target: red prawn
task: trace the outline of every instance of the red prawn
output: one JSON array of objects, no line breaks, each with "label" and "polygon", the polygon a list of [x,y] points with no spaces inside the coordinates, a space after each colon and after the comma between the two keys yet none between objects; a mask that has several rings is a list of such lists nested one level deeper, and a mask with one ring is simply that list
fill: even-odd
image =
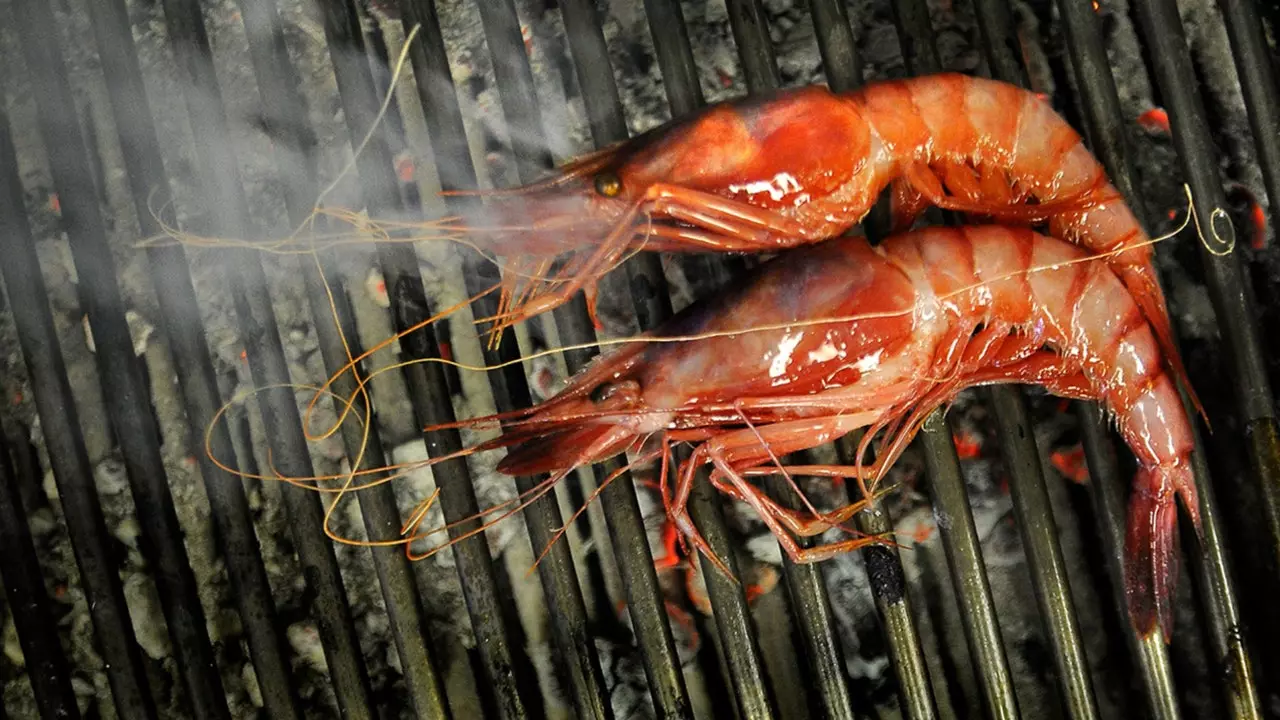
[{"label": "red prawn", "polygon": [[519,188],[475,193],[495,199],[473,216],[444,224],[451,232],[466,233],[480,247],[502,257],[505,266],[500,310],[493,320],[493,340],[504,327],[560,305],[582,289],[593,309],[596,279],[636,251],[759,253],[813,243],[840,235],[862,221],[884,189],[892,190],[896,231],[906,230],[928,205],[1008,223],[1049,222],[1049,234],[1102,254],[1137,300],[1177,378],[1184,383],[1198,412],[1204,413],[1186,378],[1157,276],[1149,237],[1080,137],[1042,97],[1011,84],[951,73],[869,84],[856,91],[837,94],[822,86],[791,89],[716,105],[566,165],[552,179]]},{"label": "red prawn", "polygon": [[[1192,427],[1150,322],[1112,269],[1071,244],[1023,229],[979,226],[926,229],[896,236],[873,248],[864,238],[841,238],[794,250],[762,265],[750,279],[718,298],[694,304],[639,342],[598,358],[554,397],[528,410],[459,423],[505,422],[503,435],[474,449],[511,448],[497,469],[512,475],[552,474],[548,486],[578,468],[627,451],[662,461],[662,486],[668,514],[686,540],[725,570],[691,521],[687,506],[698,469],[710,464],[710,482],[725,494],[751,505],[795,562],[811,562],[882,540],[864,535],[806,548],[795,540],[841,527],[868,499],[828,512],[785,509],[751,484],[752,477],[775,474],[853,478],[873,490],[931,413],[968,387],[998,383],[1032,383],[1062,397],[1103,402],[1139,463],[1128,514],[1126,594],[1133,623],[1145,635],[1159,626],[1167,640],[1172,628],[1172,589],[1176,581],[1176,498],[1181,497],[1199,531],[1199,508],[1191,463]],[[856,466],[782,466],[778,457],[824,444],[861,426],[868,427]],[[671,469],[671,446],[682,441],[695,445],[688,460]],[[860,461],[873,437],[880,437],[876,463],[865,467]]]}]

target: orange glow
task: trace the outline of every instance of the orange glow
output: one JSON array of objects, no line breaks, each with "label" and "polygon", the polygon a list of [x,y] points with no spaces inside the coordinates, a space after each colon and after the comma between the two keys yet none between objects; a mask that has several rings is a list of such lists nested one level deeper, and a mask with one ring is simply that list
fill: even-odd
[{"label": "orange glow", "polygon": [[935,526],[931,524],[922,522],[917,524],[913,530],[912,537],[915,543],[922,544],[928,541],[933,534]]},{"label": "orange glow", "polygon": [[1067,478],[1079,484],[1084,484],[1088,482],[1089,476],[1085,460],[1083,449],[1078,445],[1069,450],[1060,450],[1053,452],[1050,459],[1055,468]]},{"label": "orange glow", "polygon": [[408,183],[413,182],[416,176],[416,166],[413,158],[405,156],[396,160],[395,164],[397,175],[400,181],[404,183]]},{"label": "orange glow", "polygon": [[1267,233],[1267,220],[1264,212],[1262,208],[1256,201],[1251,204],[1250,218],[1254,227],[1252,246],[1255,250],[1260,250],[1266,245]]},{"label": "orange glow", "polygon": [[1093,0],[1092,3],[1093,10],[1096,12],[1100,12],[1100,5],[1098,1],[1097,0]]},{"label": "orange glow", "polygon": [[960,459],[971,459],[979,456],[981,451],[981,438],[978,436],[968,431],[961,431],[953,434],[953,439]]},{"label": "orange glow", "polygon": [[1170,122],[1167,112],[1161,108],[1153,108],[1140,115],[1137,119],[1138,124],[1145,129],[1152,132],[1162,132],[1166,134],[1170,133]]}]

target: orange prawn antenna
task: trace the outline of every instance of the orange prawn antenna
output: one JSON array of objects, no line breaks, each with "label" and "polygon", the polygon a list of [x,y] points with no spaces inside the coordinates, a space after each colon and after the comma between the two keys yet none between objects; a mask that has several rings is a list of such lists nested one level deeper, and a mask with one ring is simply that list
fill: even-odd
[{"label": "orange prawn antenna", "polygon": [[[527,577],[532,574],[550,552],[555,544],[566,534],[569,528],[589,507],[599,496],[609,484],[630,470],[634,465],[646,462],[657,456],[655,451],[648,455],[640,457],[609,474],[583,502],[573,515],[563,522],[560,528],[555,532],[532,564],[525,576]],[[562,478],[566,477],[576,469],[576,467],[563,471]]]}]

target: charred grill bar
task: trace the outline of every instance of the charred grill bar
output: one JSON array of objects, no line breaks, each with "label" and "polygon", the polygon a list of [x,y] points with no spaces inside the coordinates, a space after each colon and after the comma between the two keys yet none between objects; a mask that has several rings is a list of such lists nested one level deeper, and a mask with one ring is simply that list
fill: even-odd
[{"label": "charred grill bar", "polygon": [[[68,229],[86,290],[112,425],[127,463],[182,677],[184,702],[196,717],[226,717],[228,712],[159,456],[159,439],[136,368],[103,232],[83,143],[57,143],[58,118],[75,119],[51,10],[34,0],[15,0],[32,73],[41,80],[40,107]],[[0,242],[5,246],[4,278],[117,711],[124,717],[154,717],[156,711],[124,602],[33,247],[6,116],[0,111]],[[1234,229],[1213,210],[1226,207],[1173,0],[1134,0],[1207,242],[1201,249],[1215,307],[1237,374],[1253,473],[1263,492],[1273,563],[1280,555],[1278,445],[1273,403],[1238,257],[1213,244],[1234,242]],[[1086,719],[1098,713],[1028,412],[1018,390],[991,391],[1015,507],[1067,715]],[[954,442],[941,412],[920,433],[935,512],[951,520],[940,524],[986,711],[994,717],[1018,717],[1018,705]],[[220,545],[228,565],[264,704],[271,717],[302,716],[244,494],[236,478],[200,457]],[[606,520],[652,699],[661,718],[693,715],[630,474],[624,472],[602,492]],[[318,499],[299,488],[284,491],[339,707],[348,718],[375,717],[373,694]],[[230,144],[196,0],[164,0],[170,40],[191,85],[187,101],[215,233],[244,238],[243,190],[234,170],[208,150]],[[41,712],[49,718],[75,713],[65,657],[39,613],[46,604],[14,474],[0,456],[2,572],[11,603],[29,613],[18,628]],[[147,195],[169,195],[123,0],[90,3],[102,68],[114,82],[112,104],[143,235],[157,233]],[[1241,622],[1218,510],[1201,450],[1196,470],[1206,534],[1204,558],[1192,562],[1213,657],[1223,663],[1224,698],[1234,718],[1262,717],[1259,689]],[[485,540],[476,536],[453,549],[493,709],[502,718],[539,717],[543,703],[506,618]],[[240,1],[266,115],[281,122],[276,135],[300,155],[279,154],[290,219],[295,226],[308,216],[317,188],[297,179],[316,177],[301,102],[271,0]],[[1122,139],[1119,103],[1093,12],[1086,1],[1059,0],[1089,145],[1141,216]],[[539,566],[560,663],[578,717],[613,717],[572,555],[561,542]],[[176,247],[147,250],[192,429],[200,437],[221,402],[202,329],[182,319],[199,315],[184,252]],[[409,698],[418,717],[449,717],[438,655],[426,628],[420,592],[399,548],[372,550]],[[550,167],[539,110],[512,2],[479,4],[522,181]],[[806,668],[816,679],[815,711],[832,719],[855,716],[820,566],[783,565]],[[937,711],[896,548],[864,550],[905,716],[934,718]],[[735,708],[743,719],[787,715],[773,697],[742,586],[730,583],[702,562]],[[449,76],[440,26],[431,0],[403,1],[405,30],[421,26],[410,53],[433,147],[457,159],[469,157],[459,106]],[[627,137],[627,128],[593,1],[560,0],[566,31],[593,138],[601,146]],[[1249,0],[1221,0],[1274,210],[1277,180],[1275,81]],[[1090,490],[1119,617],[1124,617],[1122,566],[1125,478],[1097,406],[1077,403],[1091,478]],[[352,0],[319,1],[353,148],[373,125],[377,93]],[[259,387],[289,381],[261,265],[248,251],[228,251],[236,257],[232,282],[249,364]],[[644,0],[673,116],[684,115],[704,104],[687,35],[676,0]],[[754,94],[778,87],[780,75],[759,0],[727,0],[729,16],[748,88]],[[862,79],[844,2],[809,0],[828,83],[838,91],[858,86]],[[415,258],[405,244],[385,243],[377,249],[398,331],[432,315]],[[292,392],[281,389],[262,395],[276,469],[294,477],[313,474]],[[1129,648],[1153,718],[1180,717],[1168,650],[1158,637],[1140,639],[1125,624]],[[990,70],[999,79],[1026,85],[1006,2],[974,0]],[[927,8],[922,0],[899,0],[891,5],[907,65],[914,75],[941,70]],[[651,328],[672,314],[659,260],[646,252],[625,264],[640,327]],[[435,363],[406,366],[403,373],[420,426],[453,419],[446,373]],[[377,133],[357,165],[367,205],[374,212],[403,210],[387,146]],[[453,460],[433,467],[447,521],[461,521],[480,510],[466,464]],[[732,568],[732,539],[716,496],[702,475],[690,504],[697,525]],[[333,372],[348,360],[337,330],[319,317],[330,310],[322,277],[308,264],[304,277],[326,367]],[[389,486],[361,493],[360,507],[369,535],[386,536],[402,522]],[[499,411],[523,407],[532,399],[518,364],[488,373]],[[595,336],[580,296],[553,315],[565,344],[590,343]],[[564,522],[551,497],[523,512],[536,553]],[[440,357],[435,333],[420,330],[400,341],[405,358]],[[481,257],[466,256],[468,295],[485,288],[497,269]],[[474,167],[450,163],[440,174],[446,190],[476,187]],[[462,447],[456,430],[425,436],[433,457]],[[342,287],[334,287],[339,324],[348,341],[357,333]],[[687,268],[719,279],[734,263],[691,257]],[[224,460],[235,456],[225,421],[211,435],[213,450]],[[862,532],[885,532],[893,523],[882,510],[857,518]],[[513,331],[486,363],[519,359]],[[595,353],[566,352],[569,371],[580,369]],[[593,469],[598,483],[622,467],[615,459]],[[384,464],[376,434],[365,467]],[[354,454],[361,438],[346,433],[347,453]],[[836,446],[846,462],[853,450],[847,438]],[[486,297],[476,314],[492,314],[497,307]],[[349,375],[334,391],[348,393],[356,381]],[[540,478],[520,478],[519,490],[531,490]]]}]

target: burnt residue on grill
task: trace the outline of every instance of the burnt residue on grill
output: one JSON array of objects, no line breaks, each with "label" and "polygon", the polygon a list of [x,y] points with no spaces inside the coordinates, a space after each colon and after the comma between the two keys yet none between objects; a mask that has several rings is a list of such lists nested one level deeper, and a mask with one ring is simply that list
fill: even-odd
[{"label": "burnt residue on grill", "polygon": [[[1280,471],[1270,384],[1279,381],[1280,248],[1270,219],[1276,198],[1275,0],[807,0],[63,0],[0,0],[0,228],[7,251],[0,328],[0,548],[2,717],[479,717],[722,717],[732,706],[741,717],[1208,717],[1280,715],[1280,624],[1271,602],[1280,589],[1280,489],[1257,482]],[[1022,391],[965,393],[902,458],[889,479],[901,489],[857,523],[862,532],[896,531],[899,545],[846,555],[817,566],[790,566],[753,514],[708,492],[695,512],[708,537],[732,547],[744,583],[735,587],[674,548],[652,482],[655,467],[636,467],[568,528],[566,547],[528,574],[545,541],[618,462],[576,473],[554,498],[454,550],[411,564],[398,552],[331,544],[318,526],[325,501],[272,481],[240,482],[204,455],[206,427],[221,403],[271,381],[317,384],[345,362],[340,328],[355,353],[486,286],[494,266],[444,243],[349,245],[320,257],[135,246],[166,222],[203,234],[281,237],[305,220],[317,195],[364,149],[324,204],[410,218],[456,212],[467,200],[441,200],[438,191],[530,181],[553,164],[714,102],[775,87],[824,82],[836,88],[946,69],[1016,81],[1046,95],[1083,134],[1154,235],[1176,228],[1185,210],[1184,181],[1232,216],[1241,267],[1207,257],[1191,232],[1156,248],[1193,381],[1215,420],[1200,470],[1214,511],[1206,560],[1186,565],[1173,647],[1133,636],[1122,611],[1118,556],[1132,462],[1095,407]],[[602,287],[599,331],[588,323],[581,299],[508,335],[501,353],[483,352],[470,309],[366,359],[376,447],[361,467],[418,460],[489,436],[469,431],[421,436],[426,422],[488,413],[545,397],[593,355],[578,350],[487,374],[427,364],[384,373],[393,362],[445,356],[475,365],[647,328],[728,282],[743,262],[638,255]],[[311,395],[280,390],[243,399],[208,438],[217,458],[239,472],[341,474],[362,440],[354,425],[302,447],[300,420]],[[427,523],[457,520],[530,486],[496,474],[492,454],[417,472],[339,506],[329,525],[346,538],[393,537],[416,503],[441,488]],[[389,86],[407,32],[421,24],[404,76]],[[1256,319],[1237,314],[1236,277],[1257,298]],[[852,488],[808,481],[812,497],[843,501]],[[321,431],[338,413],[323,400],[305,430]],[[361,144],[388,92],[393,102],[366,146]],[[848,462],[849,438],[815,455]]]}]

